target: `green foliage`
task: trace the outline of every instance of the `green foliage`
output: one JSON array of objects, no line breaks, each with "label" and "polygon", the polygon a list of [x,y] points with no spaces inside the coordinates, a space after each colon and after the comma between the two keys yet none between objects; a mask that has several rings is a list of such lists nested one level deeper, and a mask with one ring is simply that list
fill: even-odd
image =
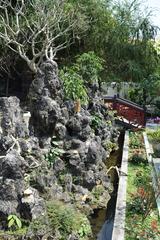
[{"label": "green foliage", "polygon": [[147,164],[147,160],[145,156],[141,154],[137,153],[134,153],[130,159],[131,163],[136,164],[141,164],[142,163]]},{"label": "green foliage", "polygon": [[67,67],[60,71],[60,76],[63,81],[64,91],[66,100],[67,99],[71,99],[75,101],[76,100],[80,99],[82,104],[83,104],[87,103],[88,99],[87,91],[85,87],[83,78],[79,74],[77,69],[76,66],[72,66],[74,67]]},{"label": "green foliage", "polygon": [[104,147],[106,147],[104,148],[110,152],[116,150],[118,146],[116,143],[109,141],[107,141]]},{"label": "green foliage", "polygon": [[[90,83],[103,80],[104,81],[134,81],[143,84],[137,89],[138,93],[133,94],[138,103],[145,103],[147,94],[147,101],[152,100],[154,95],[157,94],[156,90],[159,83],[151,79],[155,78],[155,74],[159,75],[159,57],[157,49],[153,40],[156,34],[156,27],[151,25],[149,12],[142,14],[140,0],[125,1],[97,0],[79,0],[57,1],[46,0],[42,1],[38,0],[34,0],[33,6],[30,2],[25,2],[24,15],[20,16],[20,26],[22,30],[20,34],[15,35],[15,40],[19,41],[24,48],[24,52],[29,59],[35,61],[37,67],[45,54],[45,44],[52,35],[54,40],[50,46],[46,49],[50,58],[49,48],[52,47],[55,54],[59,50],[58,57],[60,64],[64,63],[71,64],[75,61],[76,56],[78,55],[77,61],[71,69],[64,69],[62,73],[65,79],[66,89],[65,94],[67,99],[76,99],[78,96],[83,102],[87,102],[86,90],[83,83]],[[16,32],[16,19],[12,11],[9,17],[10,24]],[[33,54],[32,47],[33,47],[32,40],[35,36],[35,58],[32,59]],[[5,47],[13,47],[17,52],[17,44],[10,45],[11,40]],[[47,22],[47,28],[38,34],[37,33]],[[0,31],[4,34],[4,29],[2,24]],[[4,40],[0,48],[4,50]],[[31,27],[27,27],[27,22]],[[62,49],[67,46],[67,50]],[[34,35],[31,28],[35,31]],[[46,36],[48,31],[51,32]],[[42,50],[42,54],[38,55]],[[31,60],[29,66],[32,65]],[[77,82],[77,86],[73,86]]]},{"label": "green foliage", "polygon": [[151,24],[149,20],[149,12],[146,18],[139,8],[141,8],[139,0],[134,0],[132,1],[122,1],[114,5],[114,15],[116,23],[114,27],[111,31],[111,35],[110,44],[107,46],[110,47],[108,54],[108,59],[111,63],[111,67],[112,71],[118,75],[124,81],[135,81],[139,82],[154,72],[158,65],[158,60],[156,52],[152,41],[149,41],[154,38],[156,30]]},{"label": "green foliage", "polygon": [[47,162],[48,160],[50,167],[55,163],[55,162],[58,157],[62,157],[65,151],[63,149],[59,148],[59,144],[55,141],[54,142],[54,137],[52,140],[52,146],[48,153],[48,154],[45,155],[45,158]]},{"label": "green foliage", "polygon": [[87,237],[85,236],[91,235],[91,227],[88,223],[84,221],[84,223],[82,223],[80,228],[78,232],[78,234],[82,240],[83,237],[83,239]]},{"label": "green foliage", "polygon": [[77,58],[76,63],[79,70],[79,72],[82,77],[87,83],[91,83],[98,82],[100,79],[100,74],[103,69],[102,63],[103,65],[104,60],[96,55],[93,51],[91,51],[87,53],[84,53]]},{"label": "green foliage", "polygon": [[38,218],[32,220],[29,226],[28,230],[32,232],[32,233],[35,237],[36,239],[36,236],[40,229],[42,229],[40,230],[44,233],[48,233],[50,230],[49,225],[48,227],[48,222],[46,220],[46,216],[42,216]]},{"label": "green foliage", "polygon": [[71,99],[75,101],[76,100],[80,99],[82,104],[86,104],[88,101],[88,95],[86,85],[87,87],[89,83],[98,82],[100,79],[100,73],[103,69],[102,65],[103,61],[103,59],[98,57],[95,53],[91,51],[92,52],[84,53],[83,54],[78,56],[74,65],[72,66],[63,68],[60,72],[60,76],[63,81],[65,96],[66,99]]},{"label": "green foliage", "polygon": [[159,224],[158,220],[154,217],[149,217],[146,221],[142,222],[138,217],[139,216],[132,216],[129,220],[128,225],[126,228],[126,234],[125,239],[128,240],[133,240],[137,239],[142,240],[146,240],[150,239],[155,240],[159,240],[160,234],[159,228]]},{"label": "green foliage", "polygon": [[[155,207],[155,200],[154,193],[151,187],[150,182],[145,181],[143,186],[140,187],[139,188],[137,184],[137,192],[135,192],[132,196],[131,200],[128,202],[127,207],[127,228],[126,226],[127,239],[149,239],[146,237],[154,237],[151,239],[158,239],[158,236],[160,236],[159,228],[156,214],[158,212],[154,211]],[[146,175],[148,180],[150,175]],[[143,237],[141,238],[137,237],[139,236]]]},{"label": "green foliage", "polygon": [[149,185],[151,185],[151,180],[150,175],[151,171],[151,167],[144,165],[141,164],[141,165],[143,168],[143,170],[138,170],[136,173],[136,177],[134,179],[134,183],[136,186],[137,187],[143,187]]},{"label": "green foliage", "polygon": [[92,193],[97,200],[99,200],[100,196],[104,193],[105,190],[103,186],[102,185],[98,185],[94,187],[92,191]]},{"label": "green foliage", "polygon": [[18,229],[12,229],[14,230],[11,229],[7,231],[4,231],[0,230],[0,239],[5,239],[3,237],[7,235],[7,236],[11,238],[8,239],[14,239],[15,236],[21,238],[22,238],[26,235],[28,228],[26,227],[24,227],[20,229],[16,228]]},{"label": "green foliage", "polygon": [[87,237],[91,236],[91,228],[88,219],[82,214],[76,210],[71,206],[58,201],[51,201],[47,203],[47,209],[49,220],[49,225],[53,232],[56,230],[58,230],[62,236],[61,240],[62,239],[65,240],[70,235],[68,234],[74,233],[78,235],[79,237],[79,239],[90,239]]},{"label": "green foliage", "polygon": [[149,130],[148,128],[147,133],[147,134],[149,138],[151,141],[152,142],[159,143],[160,141],[160,128],[155,129],[157,130]]},{"label": "green foliage", "polygon": [[142,140],[143,142],[141,135],[137,132],[138,133],[134,132],[130,132],[130,139],[129,144],[131,149],[135,149],[143,147],[142,146]]},{"label": "green foliage", "polygon": [[144,106],[146,105],[155,103],[155,97],[158,97],[160,94],[159,90],[160,86],[160,76],[157,74],[151,74],[145,78],[142,77],[141,80],[138,85],[134,88],[130,88],[129,92],[129,96],[130,100],[135,102],[139,104]]},{"label": "green foliage", "polygon": [[135,196],[132,200],[128,205],[127,207],[128,209],[126,210],[133,213],[131,214],[139,214],[147,209],[146,208],[146,207],[142,198],[138,196]]},{"label": "green foliage", "polygon": [[102,120],[100,116],[96,114],[94,115],[92,115],[91,118],[91,127],[95,130],[99,128],[102,123]]},{"label": "green foliage", "polygon": [[159,158],[160,156],[160,149],[159,145],[160,141],[160,129],[159,127],[153,130],[154,129],[147,129],[147,135],[151,144],[152,144],[153,150],[153,157],[155,158]]},{"label": "green foliage", "polygon": [[12,214],[13,215],[9,215],[7,219],[8,221],[8,228],[10,229],[14,229],[12,228],[18,229],[16,228],[21,229],[22,227],[22,223],[20,219],[20,217],[19,219],[16,215]]}]

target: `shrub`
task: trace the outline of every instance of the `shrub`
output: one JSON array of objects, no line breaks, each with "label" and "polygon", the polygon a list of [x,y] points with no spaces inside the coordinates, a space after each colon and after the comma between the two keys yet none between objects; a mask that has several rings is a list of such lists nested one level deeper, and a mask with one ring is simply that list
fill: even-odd
[{"label": "shrub", "polygon": [[88,86],[87,83],[92,83],[99,82],[100,80],[100,73],[103,69],[103,68],[102,64],[104,60],[98,57],[95,53],[91,51],[92,52],[84,53],[76,58],[76,63],[71,66],[72,67],[67,67],[63,68],[60,72],[60,76],[63,81],[64,87],[65,98],[67,99],[71,99],[75,101],[79,100],[80,99],[82,104],[84,104],[88,103],[89,98],[86,86]]},{"label": "shrub", "polygon": [[138,187],[146,186],[146,185],[150,184],[151,180],[150,175],[151,169],[149,167],[145,166],[146,170],[145,168],[142,172],[141,170],[137,171],[136,176],[134,180],[135,185]]},{"label": "shrub", "polygon": [[51,230],[46,219],[47,219],[46,216],[40,216],[39,218],[35,219],[33,219],[29,226],[28,231],[28,233],[32,233],[32,236],[33,234],[36,240],[38,238],[36,237],[40,234],[43,234],[44,235],[51,231]]},{"label": "shrub", "polygon": [[78,57],[76,62],[79,69],[79,72],[80,74],[86,82],[90,83],[99,82],[100,80],[100,74],[103,69],[103,65],[104,60],[96,55],[93,51],[91,51],[87,53],[84,53]]},{"label": "shrub", "polygon": [[141,137],[139,133],[131,132],[130,133],[130,148],[134,149],[139,148],[141,148],[143,146]]},{"label": "shrub", "polygon": [[144,163],[142,164],[147,164],[147,161],[145,157],[143,156],[145,155],[139,155],[138,153],[134,153],[136,154],[133,154],[130,160],[133,164],[139,164]]},{"label": "shrub", "polygon": [[147,130],[147,134],[150,140],[154,142],[159,143],[160,141],[160,128],[155,129],[157,130]]},{"label": "shrub", "polygon": [[103,194],[105,190],[103,186],[102,185],[98,185],[94,187],[92,191],[92,193],[97,200],[99,200],[100,196],[102,196],[102,194]]},{"label": "shrub", "polygon": [[63,238],[61,239],[67,239],[70,233],[75,233],[78,237],[79,235],[79,239],[89,239],[89,236],[91,236],[91,229],[90,224],[87,218],[83,214],[76,210],[71,206],[63,203],[59,201],[50,201],[48,202],[47,203],[47,210],[49,219],[49,223],[50,227],[53,231],[58,230],[62,236]]},{"label": "shrub", "polygon": [[80,99],[82,104],[86,104],[88,101],[88,97],[86,88],[84,84],[84,81],[81,75],[79,74],[77,69],[76,66],[72,66],[74,67],[67,67],[60,71],[60,76],[63,81],[64,91],[65,97],[66,99],[70,99],[75,101],[79,99]]},{"label": "shrub", "polygon": [[110,152],[114,151],[118,149],[118,144],[115,143],[110,141],[107,141],[105,145],[105,149],[109,151]]},{"label": "shrub", "polygon": [[99,118],[99,116],[95,114],[95,116],[94,114],[91,118],[92,122],[91,120],[91,127],[95,130],[99,128],[102,123],[102,120],[100,116]]}]

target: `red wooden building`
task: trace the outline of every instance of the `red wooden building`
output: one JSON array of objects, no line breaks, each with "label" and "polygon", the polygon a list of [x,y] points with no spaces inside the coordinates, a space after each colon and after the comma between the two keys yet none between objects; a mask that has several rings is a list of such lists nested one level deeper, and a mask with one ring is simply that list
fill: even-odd
[{"label": "red wooden building", "polygon": [[127,124],[131,124],[134,126],[144,127],[146,123],[145,111],[144,108],[141,107],[135,103],[130,101],[129,100],[117,97],[118,96],[111,97],[105,96],[107,97],[103,97],[105,105],[110,109],[114,110],[117,112],[117,116],[121,117],[121,119],[124,123],[126,121],[129,123]]}]

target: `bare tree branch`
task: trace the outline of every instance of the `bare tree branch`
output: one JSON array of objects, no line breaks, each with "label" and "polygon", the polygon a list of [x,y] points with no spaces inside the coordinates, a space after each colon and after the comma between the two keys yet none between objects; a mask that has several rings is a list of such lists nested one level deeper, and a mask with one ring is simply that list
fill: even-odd
[{"label": "bare tree branch", "polygon": [[1,27],[0,32],[0,37],[9,49],[19,54],[21,58],[25,60],[29,67],[33,72],[36,72],[38,67],[42,60],[44,56],[48,59],[52,60],[56,56],[57,52],[63,49],[71,42],[68,36],[70,32],[75,26],[75,21],[73,21],[73,16],[65,12],[64,7],[63,1],[57,0],[49,3],[45,0],[42,1],[38,0],[29,0],[25,2],[24,0],[18,0],[14,5],[12,0],[0,0],[0,23]]}]

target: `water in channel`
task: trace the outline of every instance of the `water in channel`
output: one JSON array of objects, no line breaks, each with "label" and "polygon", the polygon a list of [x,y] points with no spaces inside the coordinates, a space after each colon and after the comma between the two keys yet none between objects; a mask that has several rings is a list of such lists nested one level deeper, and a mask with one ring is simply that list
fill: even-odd
[{"label": "water in channel", "polygon": [[[107,205],[107,209],[96,209],[92,215],[90,220],[92,226],[93,236],[92,240],[111,240],[112,236],[112,232],[113,228],[115,211],[117,195],[118,187],[118,175],[114,168],[107,174],[110,176],[111,183],[113,184],[113,192],[111,193],[111,197]],[[123,143],[124,137],[122,132],[119,138],[119,149],[111,153],[110,157],[106,161],[106,165],[108,169],[112,166],[116,166],[120,167],[121,165]]]}]

